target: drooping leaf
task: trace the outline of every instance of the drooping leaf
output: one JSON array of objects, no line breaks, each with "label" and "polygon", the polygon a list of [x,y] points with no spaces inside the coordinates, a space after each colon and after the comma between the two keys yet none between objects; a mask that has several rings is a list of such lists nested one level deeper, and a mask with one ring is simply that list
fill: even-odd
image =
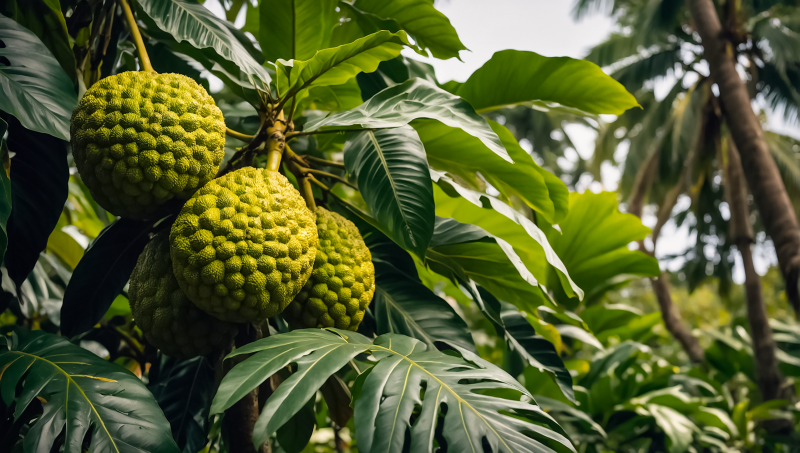
[{"label": "drooping leaf", "polygon": [[361,89],[363,101],[367,101],[379,92],[387,88],[416,77],[425,79],[430,82],[436,84],[437,82],[434,69],[431,65],[401,55],[394,59],[381,62],[377,70],[371,73],[361,73],[356,76],[358,83]]},{"label": "drooping leaf", "polygon": [[318,50],[327,48],[330,41],[330,34],[337,20],[335,8],[339,0],[267,0],[259,3],[260,25],[257,36],[265,57],[267,61],[275,62],[279,59],[288,60],[306,60],[312,58]]},{"label": "drooping leaf", "polygon": [[[649,231],[636,216],[619,212],[617,204],[617,193],[605,192],[598,194],[587,191],[583,194],[571,193],[569,214],[559,223],[561,232],[547,226],[543,227],[549,242],[566,267],[575,283],[595,302],[603,295],[596,292],[607,288],[603,283],[621,275],[645,277],[654,277],[660,274],[658,260],[640,251],[629,250],[628,245],[633,242],[644,239]],[[547,282],[553,286],[556,279],[550,278]]]},{"label": "drooping leaf", "polygon": [[67,336],[73,336],[85,332],[93,327],[104,315],[127,282],[140,254],[149,240],[149,235],[153,230],[153,222],[142,222],[121,218],[110,225],[94,240],[77,266],[67,287],[61,312],[62,324],[62,333]]},{"label": "drooping leaf", "polygon": [[285,99],[305,89],[314,86],[336,85],[344,83],[361,72],[371,72],[375,70],[381,61],[390,60],[398,56],[404,46],[410,45],[405,32],[392,33],[384,30],[368,35],[353,42],[338,47],[320,50],[309,59],[303,60],[277,61],[277,80],[278,94]]},{"label": "drooping leaf", "polygon": [[494,153],[511,162],[510,158],[501,141],[482,116],[477,114],[471,105],[458,97],[445,91],[428,81],[419,78],[415,78],[385,89],[355,109],[339,113],[311,122],[304,126],[304,131],[313,131],[321,129],[370,128],[393,128],[405,125],[416,119],[424,118],[438,121],[450,127],[459,128],[478,139]]},{"label": "drooping leaf", "polygon": [[64,140],[70,140],[70,117],[78,101],[72,82],[48,48],[42,43],[36,35],[10,18],[0,15],[0,83],[0,109],[16,117],[26,129],[51,135]]},{"label": "drooping leaf", "polygon": [[506,241],[513,247],[527,268],[539,282],[545,282],[552,266],[555,271],[561,286],[565,292],[579,298],[583,298],[583,291],[571,278],[564,264],[548,242],[547,238],[537,225],[510,206],[495,198],[460,186],[442,173],[431,169],[431,176],[437,184],[434,187],[434,197],[436,204],[436,215],[453,218],[461,222],[477,225],[493,235]]},{"label": "drooping leaf", "polygon": [[433,237],[426,255],[426,262],[432,270],[452,280],[460,278],[466,281],[473,280],[497,296],[515,304],[523,309],[532,310],[545,301],[537,280],[528,270],[513,248],[505,241],[490,234],[478,226],[459,222],[451,218],[437,217]]},{"label": "drooping leaf", "polygon": [[247,38],[231,24],[217,17],[201,4],[193,3],[186,0],[148,0],[143,2],[139,2],[142,9],[162,31],[171,34],[178,43],[186,41],[197,49],[211,48],[221,57],[229,61],[246,74],[251,86],[261,88],[269,86],[271,78],[266,68],[259,63],[253,56],[253,49],[248,49],[243,43]]},{"label": "drooping leaf", "polygon": [[336,335],[324,330],[312,329],[303,329],[258,340],[234,351],[229,357],[244,354],[254,354],[249,358],[238,364],[224,377],[214,398],[211,414],[222,412],[283,367],[290,363],[297,364],[296,372],[281,384],[270,397],[263,409],[254,429],[254,444],[259,446],[289,420],[309,400],[331,375],[347,364],[352,358],[373,346],[365,337],[356,333],[343,331]]},{"label": "drooping leaf", "polygon": [[75,57],[70,44],[66,22],[61,10],[60,0],[9,0],[0,5],[0,14],[9,17],[35,34],[50,51],[59,63],[64,71],[74,81],[76,77]]},{"label": "drooping leaf", "polygon": [[148,379],[148,387],[169,422],[173,438],[183,453],[196,453],[205,446],[210,426],[208,414],[213,396],[216,389],[213,366],[206,357],[201,357],[185,360],[172,359],[160,353],[158,361],[150,368]]},{"label": "drooping leaf", "polygon": [[11,212],[7,223],[8,243],[5,264],[11,279],[18,284],[22,283],[34,267],[41,251],[45,250],[49,236],[57,223],[67,198],[69,172],[66,142],[47,134],[27,130],[15,117],[7,117],[9,126],[7,146],[9,151],[15,153],[10,164]]},{"label": "drooping leaf", "polygon": [[597,355],[591,365],[590,371],[579,381],[580,385],[586,388],[591,388],[594,383],[608,373],[613,371],[618,374],[624,373],[625,369],[619,365],[625,363],[630,363],[632,357],[642,352],[649,352],[649,348],[639,343],[627,341],[619,344]]},{"label": "drooping leaf", "polygon": [[[359,377],[354,387],[356,438],[361,452],[433,451],[432,441],[439,422],[444,424],[441,433],[449,451],[481,451],[486,444],[495,452],[564,452],[575,451],[559,426],[545,413],[531,402],[530,395],[518,382],[499,368],[471,353],[461,350],[460,357],[429,350],[423,342],[398,335],[390,334],[377,338],[371,350],[378,363]],[[491,390],[505,390],[516,395],[508,399],[493,396]],[[416,407],[420,411],[412,426],[411,417]],[[441,409],[447,407],[446,413]]]},{"label": "drooping leaf", "polygon": [[345,165],[349,174],[353,175],[372,215],[384,231],[396,242],[423,258],[433,232],[434,220],[434,208],[432,186],[427,171],[427,163],[422,145],[416,133],[411,127],[406,126],[401,128],[360,132],[348,139],[343,149]]},{"label": "drooping leaf", "polygon": [[378,0],[358,0],[355,4],[356,8],[384,19],[391,19],[411,35],[420,47],[428,49],[434,57],[440,59],[459,58],[459,50],[468,50],[461,42],[456,31],[446,16],[437,10],[429,0],[396,0],[389,2]]},{"label": "drooping leaf", "polygon": [[[176,453],[180,451],[171,436],[168,423],[152,395],[137,377],[122,367],[104,360],[90,352],[70,343],[64,338],[38,331],[17,330],[13,335],[8,348],[0,346],[0,369],[4,370],[0,388],[7,407],[13,401],[16,405],[15,418],[19,418],[34,399],[39,398],[43,403],[43,414],[32,424],[23,441],[25,451],[59,451],[57,442],[63,430],[64,452],[75,453],[85,451],[82,446],[86,435],[90,445],[89,451],[130,453],[145,451],[155,453]],[[21,393],[14,393],[19,385]]]},{"label": "drooping leaf", "polygon": [[697,426],[684,415],[668,407],[655,404],[645,405],[645,411],[655,418],[656,423],[664,432],[668,437],[669,453],[679,453],[686,452],[692,443],[694,433],[698,431]]},{"label": "drooping leaf", "polygon": [[518,104],[528,104],[536,102],[556,103],[592,114],[621,114],[631,108],[638,106],[636,99],[618,82],[606,74],[595,63],[564,57],[545,57],[529,51],[505,50],[495,53],[489,61],[471,75],[467,81],[458,87],[457,94],[469,102],[477,111],[481,112]]},{"label": "drooping leaf", "polygon": [[534,162],[532,157],[522,148],[508,129],[492,120],[488,123],[499,137],[514,163],[509,162],[492,153],[479,140],[460,129],[448,127],[438,121],[424,120],[416,120],[411,124],[417,131],[425,147],[429,164],[435,169],[459,176],[465,180],[472,180],[478,172],[490,184],[505,196],[517,196],[551,223],[558,223],[568,212],[568,188],[557,177],[552,180],[544,178],[546,171]]},{"label": "drooping leaf", "polygon": [[420,282],[410,279],[390,264],[373,258],[375,266],[376,292],[370,307],[376,321],[376,333],[380,335],[388,333],[395,333],[415,338],[424,343],[434,350],[436,341],[455,345],[474,352],[475,346],[466,323],[448,304],[445,300],[433,293]]},{"label": "drooping leaf", "polygon": [[554,399],[540,395],[535,395],[534,397],[538,404],[550,413],[556,413],[561,412],[573,417],[585,423],[593,430],[599,434],[604,438],[607,437],[605,430],[586,413],[570,405]]},{"label": "drooping leaf", "polygon": [[511,353],[518,355],[528,366],[532,366],[545,371],[552,377],[565,397],[575,403],[575,396],[572,386],[572,377],[566,368],[559,354],[552,343],[536,332],[534,327],[520,314],[519,310],[510,304],[498,300],[490,293],[482,288],[478,288],[478,297],[475,298],[481,309],[493,324],[498,336],[503,337]]},{"label": "drooping leaf", "polygon": [[276,438],[282,449],[288,453],[298,453],[302,452],[309,442],[314,430],[316,423],[316,415],[314,409],[314,396],[307,403],[282,426],[276,431]]}]

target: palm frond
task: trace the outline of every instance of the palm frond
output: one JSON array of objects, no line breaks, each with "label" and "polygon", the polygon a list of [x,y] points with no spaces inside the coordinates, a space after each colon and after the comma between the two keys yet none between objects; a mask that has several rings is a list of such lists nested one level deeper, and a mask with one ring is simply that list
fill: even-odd
[{"label": "palm frond", "polygon": [[788,192],[793,201],[800,201],[800,141],[792,137],[780,134],[770,131],[764,131],[764,138],[775,161]]},{"label": "palm frond", "polygon": [[639,51],[638,41],[635,36],[618,33],[612,33],[602,42],[591,49],[584,59],[592,62],[602,67],[610,66],[626,58],[638,55]]},{"label": "palm frond", "polygon": [[671,45],[662,47],[652,53],[648,52],[641,57],[619,69],[615,70],[611,75],[621,83],[629,91],[634,93],[642,89],[646,82],[670,75],[675,69],[676,65],[682,63],[681,54],[681,49],[679,45]]},{"label": "palm frond", "polygon": [[639,14],[634,28],[641,44],[648,46],[664,42],[664,37],[675,32],[676,29],[681,31],[681,16],[684,6],[684,0],[647,0],[646,4]]},{"label": "palm frond", "polygon": [[753,37],[758,41],[757,45],[761,48],[765,55],[765,59],[776,66],[779,72],[784,72],[789,65],[800,63],[800,34],[783,25],[780,20],[772,19],[765,19],[757,22],[753,29]]},{"label": "palm frond", "polygon": [[782,72],[773,64],[769,62],[764,62],[762,66],[757,67],[758,80],[756,84],[756,89],[763,94],[771,109],[778,111],[783,110],[785,118],[795,120],[800,110],[800,96],[797,91],[796,87],[800,86],[800,66],[796,65],[790,65]]},{"label": "palm frond", "polygon": [[614,0],[576,0],[572,13],[575,20],[579,20],[591,14],[598,13],[602,13],[608,15],[614,14],[618,8],[617,2]]}]

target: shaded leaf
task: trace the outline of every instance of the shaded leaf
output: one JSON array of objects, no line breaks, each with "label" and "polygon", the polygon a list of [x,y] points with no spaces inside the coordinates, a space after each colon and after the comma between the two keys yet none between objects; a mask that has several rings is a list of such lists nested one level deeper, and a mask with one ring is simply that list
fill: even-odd
[{"label": "shaded leaf", "polygon": [[5,261],[9,276],[16,284],[21,284],[34,267],[41,251],[45,250],[49,236],[57,223],[67,198],[69,173],[66,142],[47,134],[35,132],[24,128],[16,118],[8,117],[9,128],[7,146],[9,151],[15,153],[10,166],[11,204],[13,208],[9,217],[7,230],[9,239]]},{"label": "shaded leaf", "polygon": [[73,336],[87,331],[93,327],[104,315],[127,282],[140,254],[149,240],[149,235],[153,230],[153,224],[149,222],[140,222],[129,219],[122,218],[109,225],[92,243],[74,271],[69,284],[66,289],[61,313],[62,323],[62,333],[67,336]]},{"label": "shaded leaf", "polygon": [[385,232],[396,242],[406,249],[423,258],[433,232],[434,220],[434,206],[431,182],[427,172],[427,163],[422,145],[415,131],[407,126],[402,128],[361,132],[347,140],[343,150],[345,166],[348,172],[355,178],[373,217]]},{"label": "shaded leaf", "polygon": [[8,130],[8,124],[0,117],[0,164],[3,166],[0,169],[0,263],[2,263],[7,249],[8,241],[8,222],[12,208],[12,201],[11,184],[7,170],[9,168],[10,158],[5,136]]},{"label": "shaded leaf", "polygon": [[316,423],[316,415],[314,409],[314,396],[282,426],[277,430],[276,437],[282,449],[288,453],[298,453],[302,452],[309,442],[313,433]]},{"label": "shaded leaf", "polygon": [[48,48],[30,31],[11,19],[0,15],[0,70],[0,109],[16,117],[26,129],[51,135],[62,140],[70,140],[70,118],[78,101],[72,82]]},{"label": "shaded leaf", "polygon": [[147,387],[152,393],[170,424],[172,436],[183,453],[196,453],[205,446],[210,426],[208,413],[214,393],[216,389],[213,366],[206,357],[201,357],[185,360],[172,359],[160,353],[158,361],[150,368]]},{"label": "shaded leaf", "polygon": [[[0,346],[0,369],[4,370],[0,387],[6,404],[15,403],[15,418],[20,417],[31,402],[38,397],[44,398],[43,413],[31,426],[23,441],[25,451],[58,451],[57,441],[63,430],[64,452],[81,452],[85,436],[89,433],[90,451],[130,453],[145,451],[155,453],[175,453],[180,452],[172,438],[165,418],[152,395],[138,378],[124,368],[101,359],[92,353],[70,343],[66,339],[39,331],[32,332],[17,330],[12,337],[8,349]],[[14,394],[19,385],[22,393]]]},{"label": "shaded leaf", "polygon": [[495,53],[489,61],[471,75],[467,81],[458,87],[457,94],[469,102],[479,112],[491,110],[511,105],[531,103],[537,101],[556,103],[592,114],[621,114],[631,108],[638,106],[636,99],[618,82],[603,72],[598,66],[591,62],[564,57],[544,57],[533,52],[512,50],[504,50]]},{"label": "shaded leaf", "polygon": [[459,98],[441,89],[432,83],[419,78],[414,78],[400,84],[386,88],[357,108],[336,114],[311,122],[304,127],[304,131],[338,128],[395,128],[408,124],[413,120],[423,118],[436,120],[450,127],[459,128],[478,139],[493,152],[506,160],[512,161],[502,143],[483,117],[477,114],[471,105]]},{"label": "shaded leaf", "polygon": [[370,305],[377,324],[376,333],[380,335],[388,333],[395,333],[418,339],[433,349],[436,341],[457,346],[475,352],[475,346],[467,325],[446,301],[432,292],[420,282],[410,279],[389,263],[373,259],[375,266],[376,289],[374,298]]}]

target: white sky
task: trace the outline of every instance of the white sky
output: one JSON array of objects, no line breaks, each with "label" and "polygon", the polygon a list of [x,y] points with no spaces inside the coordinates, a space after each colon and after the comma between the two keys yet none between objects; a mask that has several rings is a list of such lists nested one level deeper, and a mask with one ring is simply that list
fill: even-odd
[{"label": "white sky", "polygon": [[[463,43],[470,50],[461,52],[461,61],[454,59],[444,61],[431,58],[425,59],[407,49],[403,53],[411,58],[421,59],[433,65],[440,81],[454,80],[463,81],[490,58],[494,52],[505,49],[530,50],[546,56],[568,56],[581,59],[590,48],[600,42],[612,31],[613,21],[601,14],[593,14],[577,22],[573,21],[571,12],[573,0],[447,0],[435,0],[436,7],[449,18]],[[658,257],[683,252],[695,239],[690,238],[686,227],[677,229],[671,220],[662,230],[656,253]],[[587,159],[593,154],[595,134],[592,130],[582,126],[574,125],[566,128],[581,157]],[[584,184],[582,179],[577,185],[579,190],[615,190],[620,175],[617,169],[606,162],[602,170],[602,184],[596,182]],[[757,249],[755,255],[756,270],[763,275],[771,263],[776,263],[774,249]],[[783,123],[779,115],[770,115],[769,127],[779,132],[799,136],[797,125]],[[220,17],[225,17],[217,0],[207,0],[204,5]],[[737,255],[737,264],[734,269],[734,279],[738,284],[744,281],[744,275]],[[677,260],[669,263],[662,262],[662,266],[676,271],[682,264]],[[655,224],[655,217],[646,215],[642,222],[651,227]],[[685,209],[688,204],[688,198],[682,198],[676,209]],[[237,19],[237,25],[243,25],[244,19],[243,15]]]}]

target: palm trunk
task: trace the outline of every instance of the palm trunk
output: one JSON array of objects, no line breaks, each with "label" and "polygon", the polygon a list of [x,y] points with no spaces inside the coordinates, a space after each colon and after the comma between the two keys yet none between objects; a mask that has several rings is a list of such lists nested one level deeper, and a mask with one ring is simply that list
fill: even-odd
[{"label": "palm trunk", "polygon": [[712,78],[718,85],[725,116],[734,141],[741,153],[741,163],[745,170],[744,175],[757,206],[767,233],[774,243],[780,268],[786,283],[787,297],[794,308],[796,315],[800,315],[800,295],[798,291],[798,279],[800,275],[800,229],[793,206],[764,139],[760,123],[752,109],[751,102],[746,86],[737,73],[735,63],[735,53],[730,42],[723,38],[723,29],[712,0],[690,0],[689,4],[695,27],[702,40],[706,60],[708,61]]},{"label": "palm trunk", "polygon": [[[700,363],[704,361],[704,351],[697,339],[683,324],[678,307],[673,304],[668,281],[668,275],[662,272],[659,277],[650,279],[661,312],[665,327],[680,344],[693,363]],[[637,173],[628,206],[628,212],[641,218],[645,196],[650,187],[653,175],[657,167],[658,151],[654,151]],[[654,246],[653,252],[654,254],[658,233],[665,222],[662,212],[666,212],[668,218],[677,200],[677,193],[673,196],[668,196],[660,211],[658,225],[654,228],[652,238]],[[641,251],[648,253],[642,240],[639,245]],[[678,185],[682,185],[683,177]]]},{"label": "palm trunk", "polygon": [[760,279],[754,268],[751,247],[753,240],[753,231],[750,223],[747,202],[747,190],[744,184],[742,164],[735,145],[729,140],[727,151],[727,162],[723,169],[723,181],[725,193],[730,209],[730,235],[741,254],[745,271],[745,284],[748,318],[751,332],[758,385],[764,400],[776,399],[780,397],[780,388],[783,381],[776,357],[776,346],[768,320]]}]

